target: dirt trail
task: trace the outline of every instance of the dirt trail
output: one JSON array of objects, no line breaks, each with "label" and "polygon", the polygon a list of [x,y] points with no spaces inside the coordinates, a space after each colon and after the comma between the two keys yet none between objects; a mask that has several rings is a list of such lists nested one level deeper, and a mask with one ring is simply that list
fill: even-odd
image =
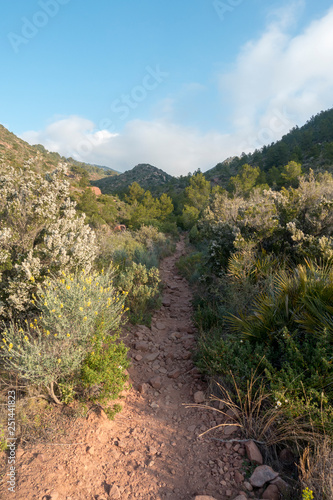
[{"label": "dirt trail", "polygon": [[32,499],[73,500],[133,499],[152,500],[191,500],[197,495],[210,495],[219,500],[234,498],[239,490],[235,482],[245,451],[238,445],[224,444],[213,441],[208,437],[197,438],[201,432],[221,421],[217,417],[217,413],[201,409],[184,407],[188,403],[193,403],[193,396],[196,391],[207,390],[191,359],[191,349],[194,343],[194,328],[191,321],[191,292],[187,283],[177,272],[175,263],[185,251],[184,239],[178,242],[175,254],[164,259],[161,265],[161,275],[165,286],[162,308],[154,315],[151,329],[143,326],[129,327],[124,333],[124,340],[130,348],[132,365],[129,370],[132,387],[126,394],[123,411],[113,421],[109,421],[103,412],[90,411],[86,419],[78,419],[59,443],[41,443],[18,450],[17,485],[15,494],[11,494],[2,486],[0,490],[0,499],[28,500]]}]

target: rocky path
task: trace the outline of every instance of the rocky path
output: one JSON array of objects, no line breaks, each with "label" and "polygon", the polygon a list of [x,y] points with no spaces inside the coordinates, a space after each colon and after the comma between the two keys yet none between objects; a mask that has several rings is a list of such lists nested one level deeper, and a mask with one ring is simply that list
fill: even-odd
[{"label": "rocky path", "polygon": [[127,500],[133,499],[152,500],[192,500],[198,495],[209,495],[218,500],[236,497],[241,492],[240,482],[245,479],[239,473],[245,451],[239,444],[221,443],[212,440],[208,437],[198,438],[200,433],[220,422],[222,417],[215,412],[199,408],[186,408],[187,403],[203,402],[207,389],[191,359],[195,331],[191,319],[191,292],[187,283],[177,272],[175,263],[185,251],[184,240],[180,240],[174,255],[163,260],[161,267],[161,275],[165,285],[162,308],[154,315],[151,328],[134,325],[124,332],[124,340],[130,348],[131,366],[129,370],[132,387],[126,394],[123,411],[110,422],[103,411],[90,411],[86,419],[79,419],[75,422],[58,443],[41,443],[18,450],[17,485],[15,494],[9,493],[3,485],[0,489],[0,499],[31,500],[105,500],[109,498]]}]

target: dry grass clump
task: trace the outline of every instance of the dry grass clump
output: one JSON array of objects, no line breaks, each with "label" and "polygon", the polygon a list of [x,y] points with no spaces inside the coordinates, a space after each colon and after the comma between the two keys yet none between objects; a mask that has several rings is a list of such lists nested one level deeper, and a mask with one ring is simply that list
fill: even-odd
[{"label": "dry grass clump", "polygon": [[299,470],[300,476],[300,481],[302,485],[302,489],[308,488],[313,492],[315,500],[329,500],[333,499],[333,441],[327,437],[322,438],[324,439],[319,440],[312,446],[307,446],[300,458]]},{"label": "dry grass clump", "polygon": [[[209,432],[215,429],[222,428],[231,424],[239,427],[245,439],[251,439],[267,447],[292,441],[297,443],[303,441],[310,443],[315,443],[320,436],[302,415],[292,420],[286,418],[284,412],[283,408],[278,405],[272,405],[272,394],[268,393],[260,377],[254,372],[251,377],[247,382],[247,388],[246,392],[242,391],[239,387],[232,373],[231,376],[233,381],[234,387],[230,390],[215,381],[215,385],[217,389],[218,395],[211,395],[211,401],[219,402],[219,409],[211,406],[206,406],[206,408],[217,412],[223,415],[228,419],[227,423],[220,424],[205,432]],[[204,406],[200,405],[200,409]]]}]

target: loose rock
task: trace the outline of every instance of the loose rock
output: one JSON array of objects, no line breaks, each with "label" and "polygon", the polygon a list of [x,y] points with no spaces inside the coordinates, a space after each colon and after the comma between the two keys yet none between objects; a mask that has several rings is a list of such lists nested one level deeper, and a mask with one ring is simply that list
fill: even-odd
[{"label": "loose rock", "polygon": [[161,388],[162,384],[161,377],[157,376],[156,377],[152,377],[149,381],[149,383],[154,389],[159,390]]},{"label": "loose rock", "polygon": [[276,485],[270,484],[263,494],[262,497],[263,499],[270,500],[279,500],[280,498],[280,493],[278,488]]},{"label": "loose rock", "polygon": [[159,352],[155,352],[153,353],[148,354],[145,356],[145,360],[151,362],[155,361],[158,357],[159,356]]},{"label": "loose rock", "polygon": [[135,349],[143,352],[147,352],[149,349],[149,344],[147,342],[143,341],[140,341],[135,343]]},{"label": "loose rock", "polygon": [[146,393],[148,389],[148,385],[145,383],[140,383],[138,386],[138,390],[141,394],[145,394]]},{"label": "loose rock", "polygon": [[203,403],[205,400],[205,394],[201,391],[197,391],[196,393],[195,391],[193,398],[194,398],[194,402],[198,404]]},{"label": "loose rock", "polygon": [[234,434],[239,430],[239,426],[233,425],[226,425],[228,426],[224,426],[223,429],[224,436],[228,437]]},{"label": "loose rock", "polygon": [[247,481],[245,481],[244,484],[244,486],[249,492],[253,490],[253,488],[251,484]]},{"label": "loose rock", "polygon": [[257,487],[258,488],[262,487],[266,483],[271,481],[278,477],[278,473],[276,472],[270,467],[266,465],[261,465],[255,469],[251,477],[250,478],[250,482],[253,487]]},{"label": "loose rock", "polygon": [[210,496],[204,495],[198,495],[200,496],[195,496],[193,500],[216,500],[215,498]]},{"label": "loose rock", "polygon": [[109,498],[113,500],[114,499],[120,499],[121,497],[120,491],[116,485],[113,485],[110,490],[109,493]]},{"label": "loose rock", "polygon": [[248,458],[250,461],[256,464],[261,465],[263,464],[263,458],[261,453],[256,444],[252,441],[245,442],[245,446]]},{"label": "loose rock", "polygon": [[278,477],[272,481],[271,480],[271,484],[276,485],[279,489],[279,491],[283,494],[284,494],[288,491],[289,487],[289,485],[280,477]]},{"label": "loose rock", "polygon": [[244,477],[237,469],[235,472],[235,480],[237,483],[241,483],[244,482]]},{"label": "loose rock", "polygon": [[173,370],[174,371],[168,373],[168,377],[174,379],[178,378],[181,374],[181,370],[180,369],[177,369]]}]

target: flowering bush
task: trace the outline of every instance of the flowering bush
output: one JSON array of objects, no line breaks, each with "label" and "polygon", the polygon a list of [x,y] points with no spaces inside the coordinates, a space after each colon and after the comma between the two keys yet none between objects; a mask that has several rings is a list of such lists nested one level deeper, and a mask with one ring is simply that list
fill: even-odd
[{"label": "flowering bush", "polygon": [[30,162],[19,169],[2,165],[0,177],[0,212],[2,221],[0,225],[0,317],[15,318],[18,314],[28,310],[31,304],[30,300],[37,283],[44,283],[48,268],[54,274],[58,274],[61,270],[70,271],[84,267],[89,271],[96,255],[95,235],[85,222],[84,214],[78,218],[74,203],[69,200],[69,183],[62,178],[66,170],[65,165],[60,164],[57,170],[50,174],[43,176],[34,171]]},{"label": "flowering bush", "polygon": [[249,248],[254,249],[256,253],[271,252],[277,255],[283,254],[297,262],[305,257],[329,260],[333,258],[333,178],[329,173],[315,175],[311,172],[300,179],[298,188],[283,189],[279,192],[270,189],[265,191],[253,190],[248,199],[238,196],[230,197],[226,194],[217,194],[210,205],[205,211],[199,225],[202,235],[208,239],[212,266],[216,268],[227,267],[228,261],[232,253]]},{"label": "flowering bush", "polygon": [[31,383],[45,386],[52,397],[57,400],[54,391],[54,385],[59,379],[69,377],[78,372],[89,351],[94,349],[93,337],[96,331],[104,331],[103,335],[107,337],[109,330],[114,335],[120,325],[124,308],[125,295],[117,293],[112,283],[112,273],[100,274],[83,271],[73,274],[62,272],[61,278],[49,277],[44,286],[39,285],[32,301],[34,306],[39,310],[39,316],[32,321],[21,325],[12,322],[2,333],[1,355],[5,368],[16,373],[23,379]]}]

